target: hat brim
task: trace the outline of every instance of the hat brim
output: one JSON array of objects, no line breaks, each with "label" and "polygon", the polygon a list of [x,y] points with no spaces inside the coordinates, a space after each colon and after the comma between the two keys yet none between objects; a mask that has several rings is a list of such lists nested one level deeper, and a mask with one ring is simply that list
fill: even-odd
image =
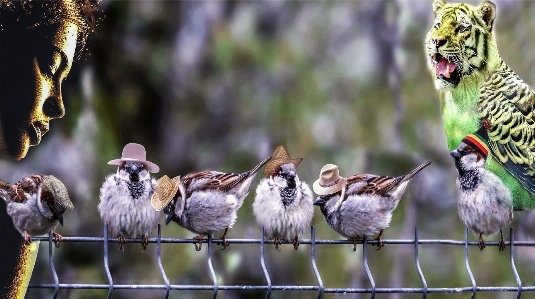
[{"label": "hat brim", "polygon": [[179,183],[180,177],[176,177],[171,180],[166,175],[159,179],[156,186],[155,190],[151,198],[151,205],[155,210],[159,211],[166,207],[176,194],[179,188]]},{"label": "hat brim", "polygon": [[144,164],[149,172],[154,173],[158,173],[160,169],[159,168],[156,164],[149,161],[145,161],[136,159],[128,158],[122,158],[120,159],[115,159],[108,162],[108,165],[119,165],[124,161],[134,161],[139,162]]},{"label": "hat brim", "polygon": [[342,177],[340,177],[339,181],[335,184],[333,185],[328,187],[324,187],[320,185],[320,179],[316,180],[313,184],[313,191],[318,195],[322,196],[332,194],[337,192],[341,190],[345,187],[347,183],[347,179]]}]

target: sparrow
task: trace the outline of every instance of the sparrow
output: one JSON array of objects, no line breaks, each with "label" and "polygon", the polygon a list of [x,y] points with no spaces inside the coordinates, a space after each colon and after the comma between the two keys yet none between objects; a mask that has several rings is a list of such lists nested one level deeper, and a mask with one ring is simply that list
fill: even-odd
[{"label": "sparrow", "polygon": [[367,174],[359,174],[344,178],[339,176],[338,167],[332,164],[325,165],[321,170],[320,177],[313,185],[314,192],[320,196],[313,204],[318,205],[327,223],[338,233],[354,242],[354,251],[356,251],[357,239],[372,236],[378,233],[377,242],[378,249],[384,247],[381,238],[384,229],[389,226],[392,215],[406,189],[408,184],[412,177],[431,163],[429,161],[420,165],[406,175],[396,177]]},{"label": "sparrow", "polygon": [[485,164],[489,152],[487,131],[483,128],[474,133],[469,135],[464,138],[456,149],[450,152],[455,161],[455,165],[458,172],[458,177],[456,181],[458,192],[458,212],[462,223],[475,235],[479,234],[478,244],[481,251],[485,248],[485,243],[481,235],[491,235],[500,232],[499,251],[505,250],[505,241],[502,231],[502,227],[509,225],[512,220],[513,203],[511,193],[507,187],[498,176],[485,168]]},{"label": "sparrow", "polygon": [[20,232],[24,239],[26,244],[31,244],[31,236],[42,235],[52,231],[55,246],[59,248],[62,238],[62,236],[55,232],[58,223],[63,226],[63,218],[64,212],[68,209],[73,209],[73,205],[70,199],[65,185],[58,179],[51,175],[47,175],[33,174],[22,179],[13,185],[4,182],[0,182],[0,195],[6,202],[8,215],[12,218],[15,228]]},{"label": "sparrow", "polygon": [[157,189],[151,201],[155,210],[163,209],[166,216],[166,226],[172,220],[182,227],[198,235],[194,238],[199,242],[194,244],[197,251],[202,250],[202,239],[206,236],[211,235],[220,230],[225,229],[222,238],[223,250],[229,245],[226,239],[228,229],[232,227],[236,220],[238,210],[242,205],[246,196],[248,195],[251,183],[259,169],[265,165],[271,158],[271,156],[261,162],[251,170],[240,174],[218,172],[220,171],[202,171],[188,174],[181,179],[177,177],[171,180],[166,176],[162,177],[157,185]]},{"label": "sparrow", "polygon": [[259,225],[264,227],[264,233],[266,237],[274,240],[275,247],[278,251],[281,244],[281,239],[293,240],[294,251],[298,249],[301,238],[309,227],[314,213],[312,192],[307,184],[301,181],[296,172],[296,168],[302,160],[302,158],[291,159],[285,147],[281,145],[277,148],[272,156],[272,160],[267,163],[264,169],[264,177],[259,184],[256,189],[255,199],[253,205],[253,212]]},{"label": "sparrow", "polygon": [[115,165],[119,164],[117,172],[106,177],[100,190],[100,201],[98,205],[98,210],[103,222],[108,225],[108,233],[112,236],[117,236],[120,250],[124,252],[125,237],[132,238],[140,237],[143,252],[148,244],[148,236],[157,225],[161,212],[154,210],[151,205],[150,199],[154,192],[156,184],[156,180],[150,176],[150,172],[157,173],[160,168],[152,162],[146,161],[145,156],[146,156],[144,147],[138,144],[130,143],[125,146],[121,159],[111,160],[108,164]]}]

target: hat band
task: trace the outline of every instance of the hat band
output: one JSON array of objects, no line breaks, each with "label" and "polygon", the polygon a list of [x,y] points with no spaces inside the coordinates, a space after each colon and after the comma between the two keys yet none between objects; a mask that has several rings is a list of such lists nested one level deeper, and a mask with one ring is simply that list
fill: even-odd
[{"label": "hat band", "polygon": [[487,145],[485,143],[483,139],[477,137],[480,137],[474,134],[469,134],[469,135],[465,137],[463,141],[473,146],[475,146],[475,149],[480,153],[486,158],[488,155],[489,149]]},{"label": "hat band", "polygon": [[330,187],[336,184],[340,181],[340,176],[337,180],[331,183],[327,184],[323,184],[319,183],[320,186],[325,188]]}]

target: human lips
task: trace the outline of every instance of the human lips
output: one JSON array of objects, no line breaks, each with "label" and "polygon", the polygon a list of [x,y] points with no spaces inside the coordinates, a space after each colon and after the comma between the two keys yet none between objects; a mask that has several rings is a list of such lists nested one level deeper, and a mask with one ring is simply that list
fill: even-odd
[{"label": "human lips", "polygon": [[39,144],[43,135],[44,135],[48,132],[49,128],[49,127],[48,123],[47,123],[36,121],[31,124],[31,128],[29,130],[30,144],[31,146],[35,146]]}]

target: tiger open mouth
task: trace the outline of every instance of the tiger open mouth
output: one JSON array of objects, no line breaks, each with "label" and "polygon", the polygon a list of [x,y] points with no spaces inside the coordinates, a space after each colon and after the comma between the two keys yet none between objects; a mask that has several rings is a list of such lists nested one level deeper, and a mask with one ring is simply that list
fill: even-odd
[{"label": "tiger open mouth", "polygon": [[461,75],[458,69],[454,63],[450,61],[445,57],[438,53],[431,56],[435,66],[435,71],[436,77],[454,85],[455,87],[459,83]]}]

